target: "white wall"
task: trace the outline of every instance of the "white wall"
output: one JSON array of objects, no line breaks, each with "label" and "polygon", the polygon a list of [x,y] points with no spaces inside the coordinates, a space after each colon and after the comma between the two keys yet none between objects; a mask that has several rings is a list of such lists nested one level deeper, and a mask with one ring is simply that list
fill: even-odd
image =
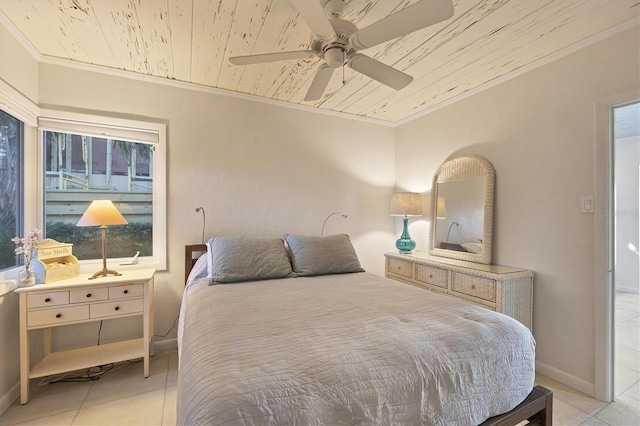
[{"label": "white wall", "polygon": [[1,56],[0,65],[0,78],[33,102],[37,104],[38,98],[38,63],[28,52],[11,34],[3,25],[0,25],[0,52]]},{"label": "white wall", "polygon": [[[593,382],[594,358],[593,313],[594,283],[594,216],[579,214],[579,196],[594,194],[594,101],[639,88],[639,36],[637,28],[614,37],[395,129],[383,126],[218,95],[35,62],[0,26],[1,78],[44,107],[110,114],[127,118],[160,120],[168,124],[168,271],[158,274],[156,282],[156,333],[168,331],[178,313],[183,283],[183,245],[201,241],[201,215],[193,210],[203,205],[207,213],[207,235],[280,235],[286,232],[319,233],[324,218],[333,210],[348,213],[349,219],[335,217],[327,224],[327,233],[346,232],[351,235],[365,270],[383,274],[383,253],[393,247],[400,224],[388,216],[388,201],[395,184],[399,190],[428,191],[434,171],[451,154],[481,154],[492,162],[497,172],[494,247],[494,262],[527,267],[536,270],[534,324],[539,364],[586,391]],[[17,383],[17,297],[0,304],[0,359],[0,399]],[[411,234],[421,250],[426,250],[427,219],[411,219]],[[103,330],[103,342],[120,336],[120,330]],[[85,326],[79,336],[93,338],[97,330]],[[62,334],[63,346],[76,344],[68,333]],[[3,59],[8,51],[17,62],[9,64]]]},{"label": "white wall", "polygon": [[[393,246],[393,220],[388,214],[388,201],[394,185],[395,149],[394,128],[209,93],[68,68],[50,64],[40,64],[40,106],[106,113],[126,118],[163,120],[168,126],[168,272],[156,275],[156,331],[161,335],[171,328],[178,313],[183,287],[184,244],[201,242],[202,217],[194,208],[205,207],[207,222],[206,237],[217,235],[250,235],[281,236],[285,233],[319,234],[324,220],[333,211],[343,211],[349,218],[334,217],[327,224],[325,233],[347,232],[351,236],[364,268],[379,275],[384,273],[383,253]],[[80,344],[70,340],[69,331],[60,329],[58,337],[65,347]],[[88,339],[95,339],[96,331],[90,328],[81,333]],[[103,327],[104,341],[119,337]],[[168,337],[175,338],[175,330]]]},{"label": "white wall", "polygon": [[[464,154],[478,154],[487,158],[496,169],[496,189],[494,227],[494,263],[526,267],[535,271],[534,300],[534,332],[537,342],[537,359],[540,370],[593,394],[594,374],[594,286],[606,284],[594,281],[595,250],[594,215],[580,214],[580,197],[595,194],[595,179],[607,179],[594,175],[595,157],[594,113],[596,101],[616,94],[639,90],[639,33],[636,27],[401,126],[397,129],[396,172],[398,186],[415,187],[430,181],[438,165],[449,156]],[[426,248],[427,220],[415,224],[412,235],[421,247]],[[604,200],[596,200],[596,208],[605,209]]]},{"label": "white wall", "polygon": [[[217,235],[249,235],[282,236],[285,232],[319,234],[324,220],[333,211],[344,212],[349,218],[333,217],[326,225],[325,234],[344,232],[350,234],[364,269],[377,274],[384,274],[384,252],[392,248],[395,235],[393,218],[388,215],[388,204],[395,180],[395,136],[393,127],[221,95],[213,91],[206,92],[37,62],[0,26],[1,78],[8,84],[25,92],[42,107],[166,123],[168,128],[167,205],[168,271],[156,274],[156,333],[163,334],[172,327],[179,310],[183,287],[184,244],[200,243],[202,216],[194,208],[204,205],[207,215],[206,237]],[[0,370],[0,401],[15,396],[18,373],[17,297],[10,295],[0,306],[0,352],[2,363]],[[93,343],[97,336],[97,324],[54,329],[54,350]],[[102,332],[102,342],[140,334],[140,327],[135,318],[105,323]],[[4,66],[7,53],[23,62]],[[175,338],[175,329],[166,338]]]},{"label": "white wall", "polygon": [[[19,360],[18,297],[14,292],[0,298],[0,414],[12,403],[12,399],[17,396],[19,376]],[[37,103],[38,79],[38,62],[27,53],[4,27],[0,24],[0,84],[10,86],[12,90],[23,96],[32,102]],[[5,100],[1,98],[0,103],[4,104]]]},{"label": "white wall", "polygon": [[18,294],[10,293],[0,298],[0,362],[2,366],[0,369],[0,414],[13,402],[13,398],[17,396],[19,377],[19,340],[18,317]]}]

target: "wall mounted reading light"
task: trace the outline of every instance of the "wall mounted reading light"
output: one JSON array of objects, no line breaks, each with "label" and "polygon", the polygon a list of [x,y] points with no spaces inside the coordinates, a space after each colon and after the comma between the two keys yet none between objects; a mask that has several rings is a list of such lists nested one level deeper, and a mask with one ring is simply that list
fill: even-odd
[{"label": "wall mounted reading light", "polygon": [[90,279],[94,279],[98,277],[110,275],[120,276],[123,275],[113,270],[107,269],[106,262],[106,230],[107,226],[119,225],[123,225],[128,223],[116,207],[111,200],[94,200],[87,209],[76,225],[77,226],[100,226],[102,233],[102,249],[103,269],[95,273]]},{"label": "wall mounted reading light", "polygon": [[403,221],[403,232],[401,236],[396,242],[396,246],[401,253],[408,254],[412,252],[416,245],[415,241],[411,239],[408,230],[408,216],[422,216],[422,199],[421,194],[417,193],[403,192],[397,192],[392,194],[390,205],[390,214],[393,216],[404,216]]},{"label": "wall mounted reading light", "polygon": [[455,226],[458,227],[460,226],[459,223],[454,221],[455,222],[452,222],[448,230],[446,242],[448,245],[449,241],[449,238],[451,230],[453,226],[453,225],[457,225]]},{"label": "wall mounted reading light", "polygon": [[325,226],[330,217],[334,216],[335,215],[339,215],[343,217],[343,218],[347,218],[348,217],[347,215],[340,212],[333,212],[327,216],[323,224],[321,232],[321,236],[323,236]]},{"label": "wall mounted reading light", "polygon": [[204,235],[206,224],[206,218],[205,209],[202,207],[198,207],[194,210],[197,212],[202,212],[203,219],[202,234],[202,242],[200,243],[204,244]]}]

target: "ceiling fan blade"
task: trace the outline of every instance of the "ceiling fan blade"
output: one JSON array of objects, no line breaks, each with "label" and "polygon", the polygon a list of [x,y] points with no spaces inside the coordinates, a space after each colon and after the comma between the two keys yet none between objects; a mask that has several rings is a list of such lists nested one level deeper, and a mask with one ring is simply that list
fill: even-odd
[{"label": "ceiling fan blade", "polygon": [[318,0],[290,0],[291,3],[300,14],[312,31],[314,33],[321,38],[326,40],[330,40],[336,37],[335,32],[329,20],[328,19],[322,6]]},{"label": "ceiling fan blade", "polygon": [[366,49],[396,38],[400,37],[450,18],[454,13],[454,8],[451,0],[423,0],[386,17],[356,32],[351,35],[350,40],[351,45],[359,50]]},{"label": "ceiling fan blade", "polygon": [[353,69],[371,78],[396,90],[401,90],[413,81],[412,77],[398,70],[365,55],[356,53],[352,55],[348,60],[347,65]]},{"label": "ceiling fan blade", "polygon": [[335,69],[328,66],[327,64],[323,63],[318,69],[304,99],[306,101],[311,101],[316,100],[321,98],[326,88]]},{"label": "ceiling fan blade", "polygon": [[299,51],[278,52],[274,53],[262,54],[243,56],[230,57],[229,60],[233,65],[246,65],[288,60],[295,59],[302,59],[315,56],[315,52],[311,50],[301,50]]}]

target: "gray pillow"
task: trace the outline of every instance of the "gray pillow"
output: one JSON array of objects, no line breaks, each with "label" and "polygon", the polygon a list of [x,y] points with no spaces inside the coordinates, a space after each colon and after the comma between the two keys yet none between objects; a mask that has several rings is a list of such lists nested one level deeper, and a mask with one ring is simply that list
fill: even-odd
[{"label": "gray pillow", "polygon": [[324,237],[316,236],[309,236],[285,234],[284,238],[290,250],[294,272],[299,276],[309,276],[331,274],[337,274],[359,272],[363,272],[357,255],[348,235],[344,234],[333,235]]},{"label": "gray pillow", "polygon": [[282,239],[278,238],[250,237],[214,237],[207,242],[209,276],[215,283],[225,283],[245,281],[252,281],[292,277],[293,272],[286,248]]}]

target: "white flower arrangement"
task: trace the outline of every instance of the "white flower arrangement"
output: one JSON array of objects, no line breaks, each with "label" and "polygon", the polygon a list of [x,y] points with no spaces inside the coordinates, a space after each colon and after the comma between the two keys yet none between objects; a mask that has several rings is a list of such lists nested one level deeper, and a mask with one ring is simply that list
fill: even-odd
[{"label": "white flower arrangement", "polygon": [[40,238],[42,231],[38,229],[34,229],[33,231],[29,233],[27,237],[23,238],[17,237],[12,238],[11,240],[16,246],[14,251],[16,255],[23,255],[24,265],[28,272],[30,269],[30,264],[33,253],[38,247],[40,242]]}]

